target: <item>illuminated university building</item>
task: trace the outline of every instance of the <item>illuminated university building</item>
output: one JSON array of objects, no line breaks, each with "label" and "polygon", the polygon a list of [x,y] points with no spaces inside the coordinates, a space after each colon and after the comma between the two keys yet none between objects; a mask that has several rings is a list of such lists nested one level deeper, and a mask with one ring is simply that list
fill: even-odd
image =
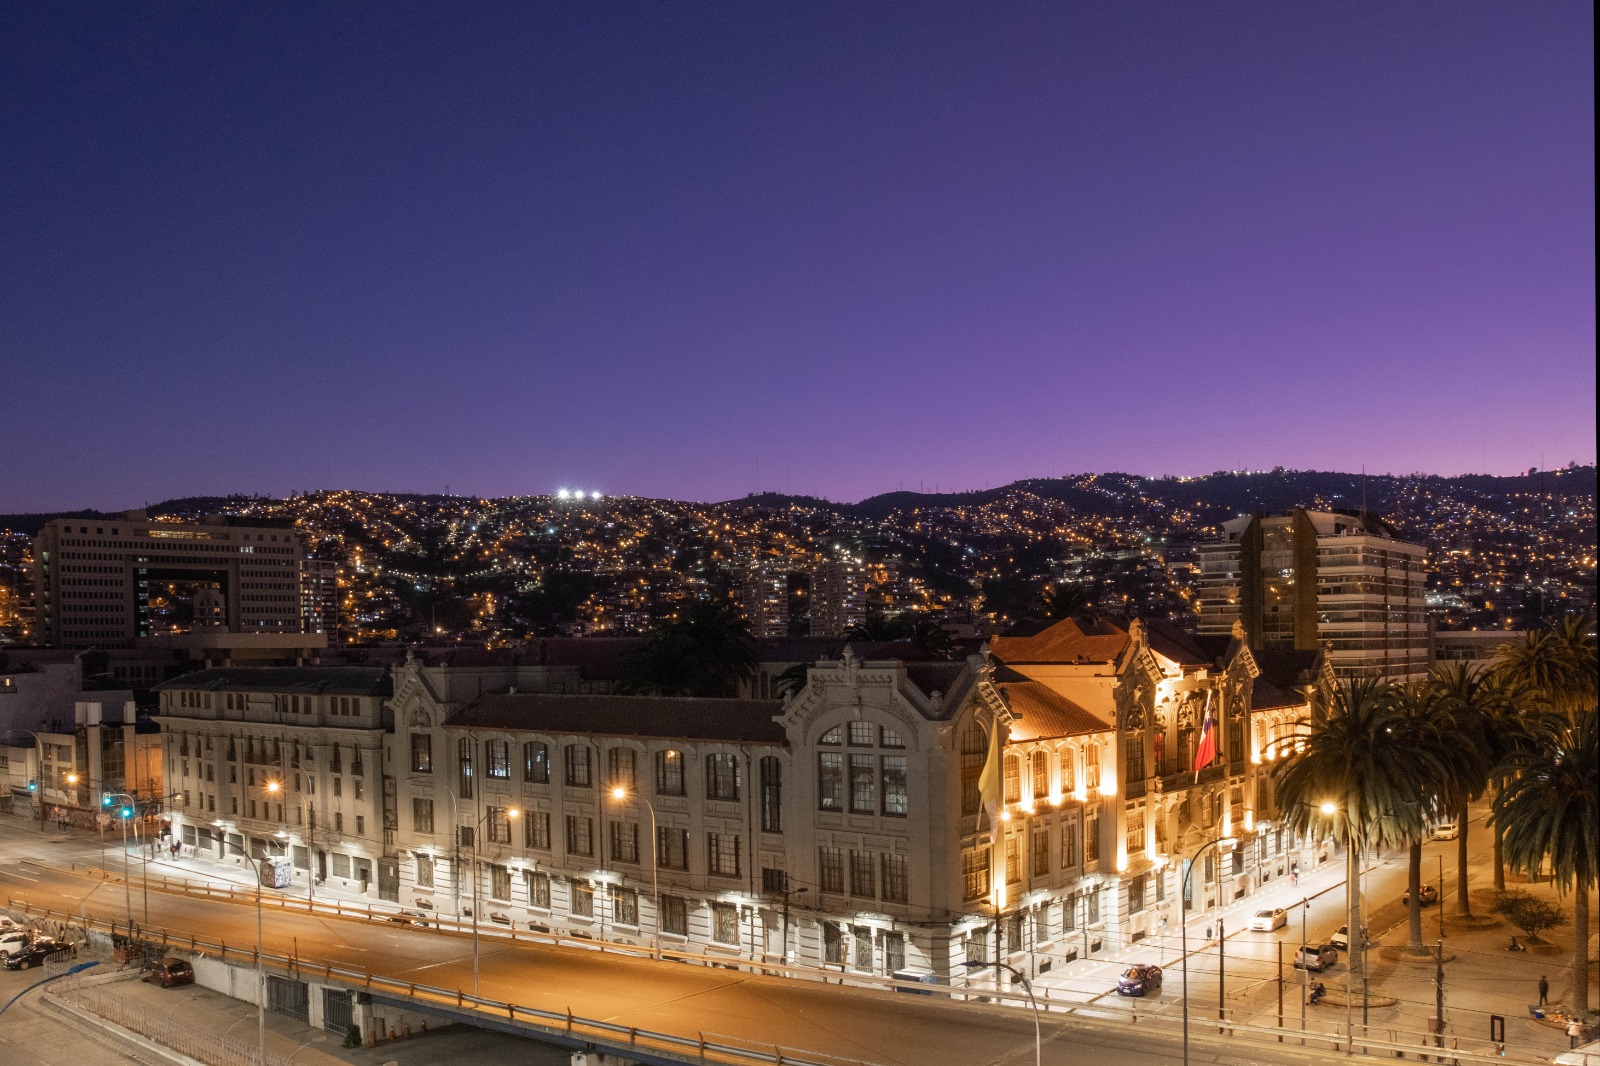
[{"label": "illuminated university building", "polygon": [[1384,677],[1401,681],[1425,677],[1432,660],[1425,613],[1425,548],[1399,540],[1391,526],[1373,515],[1296,509],[1289,514],[1241,516],[1223,524],[1223,539],[1198,546],[1201,635],[1225,635],[1241,622],[1254,649],[1326,649],[1335,674],[1344,677]]},{"label": "illuminated university building", "polygon": [[[162,685],[162,720],[177,832],[226,862],[254,849],[291,855],[298,879],[312,863],[341,885],[414,911],[466,915],[477,892],[482,916],[495,924],[722,956],[781,960],[880,977],[907,968],[962,981],[965,960],[1002,958],[1033,974],[1153,937],[1176,936],[1183,870],[1205,841],[1234,838],[1232,850],[1208,849],[1191,877],[1190,909],[1223,905],[1320,858],[1279,826],[1269,772],[1316,689],[1333,680],[1320,651],[1251,651],[1240,634],[1196,638],[1160,624],[1063,621],[1033,636],[997,638],[988,652],[961,662],[862,661],[851,654],[811,666],[807,686],[787,700],[663,698],[594,693],[572,667],[527,665],[502,654],[458,653],[381,668],[208,671]],[[998,728],[1000,789],[991,823],[978,782]],[[1193,763],[1209,721],[1217,757],[1196,773]]]},{"label": "illuminated university building", "polygon": [[258,634],[297,634],[301,632],[301,565],[305,548],[291,524],[223,517],[198,524],[152,521],[137,511],[119,517],[53,520],[46,524],[33,544],[39,634],[54,647],[131,647],[136,639],[180,631],[205,630]]}]

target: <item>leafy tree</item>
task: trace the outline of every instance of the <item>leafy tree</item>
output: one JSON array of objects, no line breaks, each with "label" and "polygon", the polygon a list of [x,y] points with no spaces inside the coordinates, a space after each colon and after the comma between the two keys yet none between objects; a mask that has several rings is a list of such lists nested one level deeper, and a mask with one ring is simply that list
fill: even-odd
[{"label": "leafy tree", "polygon": [[1538,939],[1543,932],[1566,925],[1568,920],[1559,906],[1525,891],[1500,892],[1491,909],[1493,913],[1504,916],[1530,939]]},{"label": "leafy tree", "polygon": [[1048,620],[1054,622],[1090,614],[1097,608],[1097,597],[1095,591],[1090,587],[1079,583],[1058,582],[1047,585],[1041,597]]},{"label": "leafy tree", "polygon": [[[1343,841],[1347,850],[1347,927],[1361,929],[1360,896],[1355,884],[1356,859],[1363,848],[1399,845],[1420,832],[1423,820],[1420,802],[1425,783],[1437,772],[1431,753],[1410,751],[1392,739],[1399,720],[1396,689],[1381,679],[1343,679],[1313,703],[1311,714],[1297,723],[1299,750],[1276,767],[1278,794],[1283,805],[1285,822],[1292,828],[1316,836],[1329,834]],[[1351,972],[1359,973],[1365,966],[1361,951],[1351,956]]]},{"label": "leafy tree", "polygon": [[862,621],[849,627],[844,634],[846,641],[861,643],[892,642],[902,639],[906,636],[906,626],[898,620],[890,620],[880,613],[871,611]]},{"label": "leafy tree", "polygon": [[1532,746],[1514,754],[1508,763],[1513,778],[1494,800],[1492,819],[1503,827],[1506,857],[1511,868],[1537,873],[1548,860],[1558,893],[1574,889],[1573,916],[1575,944],[1571,961],[1569,1004],[1580,1012],[1588,1010],[1587,952],[1590,920],[1589,896],[1600,874],[1600,727],[1593,709],[1574,722],[1554,714],[1531,723]]},{"label": "leafy tree", "polygon": [[909,624],[903,636],[921,652],[947,659],[953,652],[954,644],[949,632],[938,622],[931,619],[920,619]]}]

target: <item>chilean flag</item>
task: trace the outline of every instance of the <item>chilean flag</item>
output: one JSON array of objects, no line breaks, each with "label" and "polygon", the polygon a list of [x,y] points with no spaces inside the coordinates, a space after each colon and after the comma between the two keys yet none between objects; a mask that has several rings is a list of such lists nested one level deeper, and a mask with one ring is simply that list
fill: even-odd
[{"label": "chilean flag", "polygon": [[1193,770],[1197,782],[1199,773],[1213,761],[1217,754],[1215,727],[1211,709],[1211,691],[1208,690],[1201,735],[1194,759]]}]

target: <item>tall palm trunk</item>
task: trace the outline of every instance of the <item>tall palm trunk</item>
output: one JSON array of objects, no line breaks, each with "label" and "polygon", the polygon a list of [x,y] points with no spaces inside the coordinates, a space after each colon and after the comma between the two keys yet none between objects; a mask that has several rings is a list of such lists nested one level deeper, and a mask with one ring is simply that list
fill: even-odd
[{"label": "tall palm trunk", "polygon": [[[1471,917],[1472,913],[1468,887],[1468,821],[1469,813],[1467,800],[1463,800],[1457,813],[1458,839],[1458,858],[1457,913],[1462,916]],[[1441,893],[1444,887],[1440,885]]]},{"label": "tall palm trunk", "polygon": [[1359,872],[1360,848],[1346,834],[1347,926],[1350,946],[1349,955],[1349,973],[1353,984],[1365,970],[1365,928],[1362,921]]},{"label": "tall palm trunk", "polygon": [[1494,889],[1498,892],[1504,892],[1506,888],[1503,830],[1497,819],[1493,829],[1493,881]]},{"label": "tall palm trunk", "polygon": [[1421,898],[1421,874],[1422,844],[1420,838],[1412,840],[1408,847],[1408,876],[1408,949],[1417,953],[1425,951],[1422,939]]},{"label": "tall palm trunk", "polygon": [[1588,946],[1590,919],[1589,892],[1592,886],[1584,886],[1579,882],[1575,895],[1573,920],[1575,943],[1571,963],[1571,989],[1569,993],[1569,1008],[1571,1013],[1581,1017],[1588,1009]]}]

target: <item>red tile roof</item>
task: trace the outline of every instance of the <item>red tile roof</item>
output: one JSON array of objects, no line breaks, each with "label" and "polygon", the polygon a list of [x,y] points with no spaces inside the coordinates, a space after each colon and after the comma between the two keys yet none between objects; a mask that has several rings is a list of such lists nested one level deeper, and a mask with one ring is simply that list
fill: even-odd
[{"label": "red tile roof", "polygon": [[1000,636],[993,638],[990,647],[992,654],[1005,663],[1065,663],[1114,661],[1128,643],[1129,637],[1126,629],[1114,623],[1100,619],[1084,620],[1074,618],[1063,620],[1032,636]]},{"label": "red tile roof", "polygon": [[1010,739],[1024,741],[1108,731],[1111,726],[1080,706],[1038,682],[1023,681],[1019,682],[997,682],[995,687],[1003,693],[1016,719],[1011,726]]}]

